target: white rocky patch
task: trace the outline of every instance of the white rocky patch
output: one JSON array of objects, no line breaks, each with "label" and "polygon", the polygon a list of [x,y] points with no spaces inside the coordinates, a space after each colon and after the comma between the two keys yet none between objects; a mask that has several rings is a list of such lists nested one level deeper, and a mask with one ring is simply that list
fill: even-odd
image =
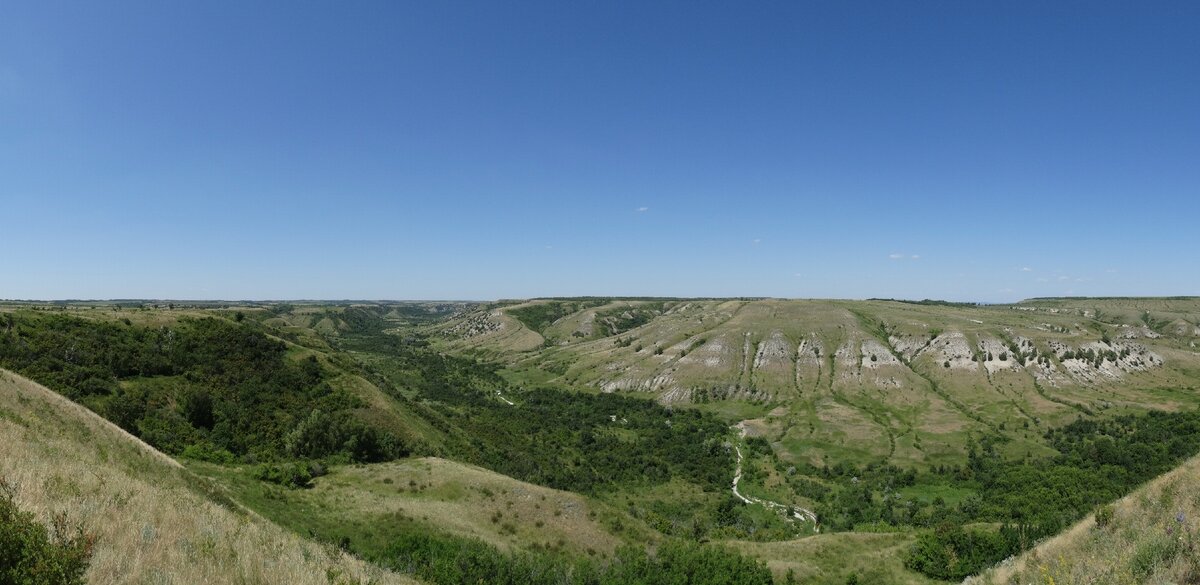
[{"label": "white rocky patch", "polygon": [[674,385],[675,381],[673,377],[669,375],[664,374],[648,378],[624,377],[602,382],[599,387],[603,392],[608,393],[621,391],[632,392],[654,392],[659,391],[669,386]]},{"label": "white rocky patch", "polygon": [[916,356],[921,350],[925,348],[929,341],[928,338],[923,337],[911,336],[897,337],[899,336],[889,336],[889,341],[899,354],[910,360]]},{"label": "white rocky patch", "polygon": [[750,359],[751,347],[751,332],[748,331],[744,333],[743,349],[741,355],[742,359],[741,370],[743,372],[747,371]]},{"label": "white rocky patch", "polygon": [[937,337],[923,350],[919,354],[929,353],[938,365],[949,364],[949,369],[956,370],[978,371],[978,365],[973,359],[973,353],[964,334],[956,331],[952,331],[941,334]]},{"label": "white rocky patch", "polygon": [[1145,338],[1154,339],[1162,337],[1161,335],[1145,326],[1139,326],[1133,327],[1123,324],[1122,331],[1119,335],[1120,338],[1127,339],[1134,339]]},{"label": "white rocky patch", "polygon": [[1129,373],[1145,371],[1162,366],[1164,362],[1162,357],[1142,344],[1123,340],[1106,343],[1100,341],[1088,342],[1075,347],[1053,339],[1049,345],[1065,371],[1075,380],[1085,383],[1116,380]]},{"label": "white rocky patch", "polygon": [[846,342],[836,350],[834,356],[836,365],[843,370],[856,367],[858,366],[858,357],[856,349],[857,344],[850,342]]},{"label": "white rocky patch", "polygon": [[759,344],[754,360],[753,367],[759,369],[766,367],[790,367],[791,345],[781,331],[774,331],[767,340]]},{"label": "white rocky patch", "polygon": [[695,363],[712,368],[728,368],[732,363],[734,349],[725,339],[718,337],[707,342],[678,361],[682,364],[691,364]]},{"label": "white rocky patch", "polygon": [[867,369],[876,369],[885,366],[899,366],[903,364],[892,354],[890,350],[881,343],[875,340],[867,340],[862,343],[861,348],[861,367]]},{"label": "white rocky patch", "polygon": [[983,364],[989,374],[1007,370],[1019,370],[1021,366],[1018,362],[1018,356],[1013,355],[1009,348],[1000,340],[993,338],[981,338],[977,344],[983,359]]},{"label": "white rocky patch", "polygon": [[798,365],[818,365],[822,362],[820,357],[824,351],[823,346],[814,338],[810,339],[801,340],[797,347],[796,360]]}]

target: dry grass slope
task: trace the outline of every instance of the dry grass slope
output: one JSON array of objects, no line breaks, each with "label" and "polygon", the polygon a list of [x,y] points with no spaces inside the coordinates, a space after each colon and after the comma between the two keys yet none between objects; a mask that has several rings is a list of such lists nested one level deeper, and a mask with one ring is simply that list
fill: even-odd
[{"label": "dry grass slope", "polygon": [[1061,585],[1076,584],[1154,584],[1164,583],[1193,584],[1200,583],[1200,456],[1152,481],[1114,504],[1112,519],[1103,527],[1098,527],[1094,517],[1089,517],[1063,533],[1041,544],[1031,551],[980,576],[974,583]]},{"label": "dry grass slope", "polygon": [[52,513],[63,512],[99,539],[87,577],[89,583],[244,583],[249,584],[414,583],[411,579],[386,572],[332,549],[309,542],[254,515],[232,510],[197,492],[197,479],[168,457],[157,452],[96,415],[35,383],[0,369],[0,477],[17,486],[17,505],[47,520]]}]

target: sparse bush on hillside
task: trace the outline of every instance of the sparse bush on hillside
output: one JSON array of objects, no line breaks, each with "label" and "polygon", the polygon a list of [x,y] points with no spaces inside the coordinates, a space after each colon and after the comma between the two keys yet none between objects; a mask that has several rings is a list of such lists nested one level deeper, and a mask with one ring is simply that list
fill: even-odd
[{"label": "sparse bush on hillside", "polygon": [[92,552],[94,539],[78,526],[72,524],[62,515],[53,516],[49,530],[35,519],[33,514],[19,510],[15,502],[15,489],[0,477],[0,585],[82,585]]},{"label": "sparse bush on hillside", "polygon": [[1114,514],[1114,507],[1110,504],[1105,504],[1096,509],[1095,516],[1095,522],[1098,528],[1107,528],[1112,521]]},{"label": "sparse bush on hillside", "polygon": [[254,467],[252,474],[257,479],[295,489],[312,487],[312,479],[326,474],[325,467],[315,462],[300,462],[298,463],[264,464]]},{"label": "sparse bush on hillside", "polygon": [[586,299],[584,300],[554,301],[540,302],[523,307],[513,308],[506,311],[509,315],[515,318],[531,330],[541,332],[547,327],[559,319],[578,311],[606,304],[609,299]]},{"label": "sparse bush on hillside", "polygon": [[634,307],[618,307],[596,312],[594,320],[595,337],[604,337],[625,332],[646,324],[664,313],[673,304],[663,301],[648,303]]}]

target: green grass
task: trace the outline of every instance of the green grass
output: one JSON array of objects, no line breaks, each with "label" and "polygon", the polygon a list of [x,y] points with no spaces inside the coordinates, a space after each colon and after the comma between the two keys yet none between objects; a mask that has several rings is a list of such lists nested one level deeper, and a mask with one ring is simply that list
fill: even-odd
[{"label": "green grass", "polygon": [[932,503],[935,499],[940,498],[948,505],[954,506],[975,493],[974,490],[958,486],[931,484],[920,484],[913,486],[902,488],[898,491],[903,497],[910,498],[925,503]]},{"label": "green grass", "polygon": [[914,541],[914,535],[904,533],[864,534],[844,533],[812,536],[791,541],[759,543],[740,541],[727,542],[735,549],[765,561],[780,583],[790,570],[798,583],[821,585],[844,585],[852,575],[856,575],[859,583],[869,583],[883,585],[931,585],[942,582],[929,579],[908,570],[903,566],[903,554]]},{"label": "green grass", "polygon": [[[446,348],[454,351],[479,349],[506,365],[505,378],[521,384],[554,384],[592,391],[616,381],[669,380],[648,395],[714,412],[731,423],[761,416],[780,404],[801,418],[795,422],[825,427],[818,433],[788,431],[781,446],[789,458],[811,460],[821,457],[864,461],[881,457],[912,464],[944,464],[963,457],[966,437],[1000,432],[1013,440],[1005,449],[1008,456],[1047,454],[1036,429],[1069,422],[1082,412],[1101,411],[1105,403],[1143,410],[1149,405],[1171,408],[1200,404],[1200,395],[1172,388],[1195,387],[1200,357],[1180,351],[1195,339],[1189,337],[1130,340],[1170,357],[1165,366],[1126,374],[1118,379],[1073,377],[1054,359],[1055,378],[1038,382],[1026,371],[987,373],[975,363],[975,371],[944,368],[942,355],[927,350],[912,354],[934,334],[963,334],[970,353],[983,355],[976,345],[982,341],[1004,345],[1020,338],[1031,339],[1041,354],[1049,354],[1051,341],[1078,347],[1106,336],[1123,343],[1121,325],[1140,328],[1147,308],[1155,319],[1193,321],[1200,312],[1200,299],[1074,299],[1030,302],[1017,307],[880,301],[683,300],[674,303],[672,313],[638,320],[636,331],[528,352],[524,346],[505,347],[506,338],[484,336],[477,338],[440,337]],[[854,348],[868,341],[879,342],[900,357],[902,365],[872,368],[831,358],[847,342]],[[755,357],[742,352],[747,332],[752,353],[778,333],[789,345],[781,361],[754,368]],[[695,404],[690,399],[693,388],[740,386],[728,399]],[[821,364],[796,364],[795,347],[802,340],[817,342],[822,347]],[[709,353],[702,342],[724,344],[724,350]],[[749,381],[768,398],[754,397],[746,390]],[[587,311],[559,316],[564,323]],[[596,310],[601,315],[624,309],[618,307]],[[842,404],[837,410],[827,405],[828,398]],[[660,356],[649,351],[656,346],[664,349]],[[529,306],[546,307],[542,300]]]},{"label": "green grass", "polygon": [[621,543],[641,543],[655,538],[639,521],[600,501],[511,479],[485,470],[440,459],[413,459],[388,463],[331,467],[328,475],[315,479],[311,489],[289,489],[255,480],[249,467],[190,462],[188,467],[225,485],[239,501],[283,526],[324,541],[345,546],[366,557],[380,555],[403,534],[440,533],[481,540],[504,551],[525,550],[547,546],[581,556],[611,554]]}]

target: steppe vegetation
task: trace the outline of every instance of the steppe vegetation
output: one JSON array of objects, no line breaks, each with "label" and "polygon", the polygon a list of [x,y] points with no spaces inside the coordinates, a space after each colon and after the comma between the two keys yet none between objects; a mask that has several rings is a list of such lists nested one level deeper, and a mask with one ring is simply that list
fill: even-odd
[{"label": "steppe vegetation", "polygon": [[[207,307],[27,306],[0,312],[0,365],[46,384],[121,426],[126,440],[170,472],[172,489],[184,487],[236,515],[247,509],[319,543],[328,555],[340,550],[422,580],[446,584],[492,576],[500,582],[640,582],[653,573],[692,582],[768,581],[917,583],[962,579],[1021,552],[1200,451],[1196,300],[1051,299],[995,308],[952,303],[588,298],[496,303],[277,304]],[[745,503],[729,489],[740,451],[740,493],[770,506]],[[1155,556],[1155,568],[1176,562],[1181,554]],[[871,559],[861,570],[845,565],[855,555]],[[1120,505],[1108,525],[1123,521]]]},{"label": "steppe vegetation", "polygon": [[[75,568],[85,545],[90,555],[83,577],[87,583],[269,583],[292,584],[411,583],[410,579],[356,559],[335,548],[309,542],[245,510],[224,496],[221,488],[181,468],[178,464],[103,419],[28,379],[0,370],[0,474],[17,512],[50,528],[66,546],[61,567]],[[58,578],[41,579],[27,574],[13,583],[62,583]],[[15,535],[6,531],[3,540]]]}]

